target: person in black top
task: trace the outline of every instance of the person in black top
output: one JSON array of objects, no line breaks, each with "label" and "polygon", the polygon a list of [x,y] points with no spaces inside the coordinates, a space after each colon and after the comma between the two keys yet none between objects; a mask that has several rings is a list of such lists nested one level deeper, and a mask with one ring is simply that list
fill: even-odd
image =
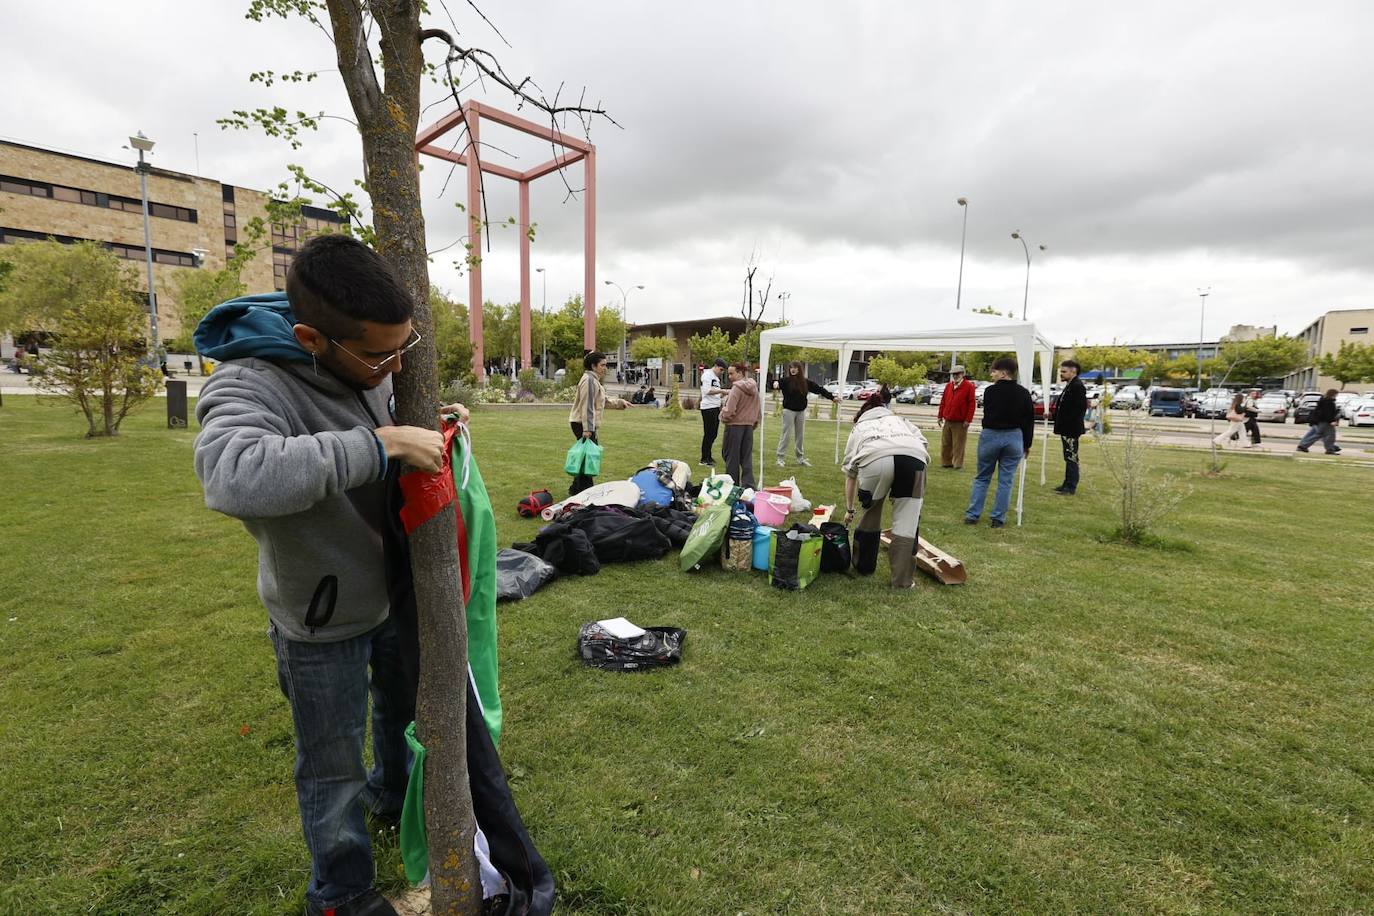
[{"label": "person in black top", "polygon": [[836,398],[806,376],[804,363],[793,360],[787,367],[787,373],[779,382],[783,404],[781,436],[776,450],[776,462],[779,467],[785,466],[785,458],[790,440],[795,439],[795,451],[798,465],[811,466],[805,456],[803,443],[805,415],[808,405],[808,394],[813,393],[832,401]]},{"label": "person in black top", "polygon": [[1316,404],[1310,418],[1310,428],[1297,447],[1297,451],[1307,453],[1312,444],[1320,439],[1327,454],[1335,454],[1340,452],[1340,448],[1336,445],[1336,435],[1335,430],[1338,414],[1335,400],[1338,393],[1336,389],[1329,389]]},{"label": "person in black top", "polygon": [[1029,391],[1012,380],[1019,370],[1016,359],[1001,356],[992,363],[993,384],[984,393],[982,430],[977,447],[977,472],[973,482],[970,502],[964,517],[965,524],[976,525],[981,516],[994,469],[998,469],[998,482],[990,524],[994,529],[1004,526],[1016,469],[1022,458],[1029,456],[1034,432],[1034,407]]},{"label": "person in black top", "polygon": [[1057,404],[1054,421],[1054,433],[1060,435],[1065,465],[1065,480],[1054,492],[1064,495],[1074,495],[1080,478],[1079,441],[1084,431],[1084,420],[1087,408],[1087,395],[1085,386],[1079,378],[1080,366],[1075,360],[1064,360],[1059,367],[1060,380],[1065,383]]}]

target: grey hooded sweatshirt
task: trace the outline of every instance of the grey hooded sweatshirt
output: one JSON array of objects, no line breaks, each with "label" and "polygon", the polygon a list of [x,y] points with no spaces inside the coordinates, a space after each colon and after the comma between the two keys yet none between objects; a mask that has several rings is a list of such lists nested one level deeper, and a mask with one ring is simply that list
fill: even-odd
[{"label": "grey hooded sweatshirt", "polygon": [[310,363],[250,357],[220,363],[200,394],[195,411],[202,428],[195,445],[195,467],[210,508],[241,520],[259,546],[258,593],[274,625],[291,640],[331,642],[358,636],[385,621],[389,611],[383,544],[386,456],[373,429],[389,423],[390,379],[370,391],[354,391],[321,367],[317,373]]}]

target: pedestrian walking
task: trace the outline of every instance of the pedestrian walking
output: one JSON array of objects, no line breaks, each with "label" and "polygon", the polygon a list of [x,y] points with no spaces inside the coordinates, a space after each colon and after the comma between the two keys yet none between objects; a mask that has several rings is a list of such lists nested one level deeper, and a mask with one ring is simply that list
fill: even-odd
[{"label": "pedestrian walking", "polygon": [[[1216,436],[1213,440],[1213,444],[1219,448],[1224,448],[1227,442],[1233,440],[1239,440],[1244,431],[1245,421],[1245,415],[1243,409],[1244,396],[1238,392],[1233,398],[1226,415],[1229,424],[1226,430]],[[1252,448],[1253,444],[1247,439],[1244,444],[1244,448]]]},{"label": "pedestrian walking", "polygon": [[1029,391],[1013,380],[1019,368],[1016,360],[1007,356],[996,359],[991,367],[994,384],[984,392],[983,421],[977,452],[977,471],[972,485],[971,498],[964,517],[965,524],[976,525],[981,517],[994,469],[998,474],[997,488],[990,519],[991,528],[1000,528],[1004,526],[1016,469],[1022,458],[1030,456],[1035,421],[1033,403]]},{"label": "pedestrian walking", "polygon": [[864,403],[857,415],[846,445],[842,469],[845,475],[845,525],[855,520],[856,504],[864,509],[854,533],[853,567],[863,576],[874,573],[880,548],[884,501],[892,500],[891,542],[889,546],[890,584],[893,588],[912,588],[929,453],[925,436],[904,418],[893,413],[889,407],[892,395],[885,385]]},{"label": "pedestrian walking", "polygon": [[701,465],[713,467],[715,463],[712,453],[713,446],[718,434],[719,428],[723,386],[721,377],[726,368],[726,361],[721,358],[716,358],[713,364],[702,372],[700,387],[700,410],[703,426],[703,432],[701,444]]},{"label": "pedestrian walking", "polygon": [[1065,468],[1064,482],[1054,491],[1062,495],[1074,495],[1079,484],[1081,467],[1079,444],[1085,429],[1085,418],[1088,404],[1086,388],[1079,378],[1080,366],[1075,360],[1064,360],[1059,367],[1059,376],[1064,385],[1055,408],[1054,433],[1060,436]]},{"label": "pedestrian walking", "polygon": [[723,447],[727,472],[735,482],[746,488],[756,487],[753,466],[753,435],[761,420],[761,402],[756,382],[748,376],[748,369],[744,363],[735,363],[728,367],[727,374],[730,385],[719,418],[726,428]]},{"label": "pedestrian walking", "polygon": [[1244,423],[1244,429],[1248,434],[1252,445],[1257,446],[1261,444],[1262,439],[1257,419],[1258,415],[1258,408],[1257,403],[1261,395],[1261,389],[1253,388],[1248,391],[1242,403],[1242,412],[1245,418]]},{"label": "pedestrian walking", "polygon": [[1312,444],[1320,439],[1327,454],[1337,454],[1341,450],[1336,443],[1336,427],[1338,420],[1336,397],[1338,393],[1336,389],[1329,389],[1318,401],[1313,410],[1309,429],[1297,447],[1297,451],[1307,453]]},{"label": "pedestrian walking", "polygon": [[812,465],[804,455],[804,433],[808,395],[813,393],[833,402],[835,398],[830,392],[807,377],[804,364],[800,361],[793,361],[787,365],[786,375],[777,383],[782,391],[782,429],[776,451],[776,465],[783,468],[790,441],[794,443],[797,464],[808,467]]},{"label": "pedestrian walking", "polygon": [[937,423],[941,428],[941,468],[961,470],[964,462],[968,428],[974,416],[976,405],[976,386],[965,377],[965,368],[954,364],[951,368],[950,379],[943,391],[937,414]]},{"label": "pedestrian walking", "polygon": [[[584,372],[578,384],[573,405],[569,414],[569,424],[575,440],[586,439],[599,444],[598,435],[605,407],[624,410],[630,405],[625,399],[608,397],[602,381],[607,370],[605,353],[591,350],[584,358]],[[575,495],[592,486],[595,478],[583,472],[575,475],[569,489],[569,495]]]}]

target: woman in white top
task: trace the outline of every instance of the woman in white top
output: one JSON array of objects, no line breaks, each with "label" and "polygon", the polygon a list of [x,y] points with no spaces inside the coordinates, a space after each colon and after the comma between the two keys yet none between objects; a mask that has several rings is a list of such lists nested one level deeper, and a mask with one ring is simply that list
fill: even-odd
[{"label": "woman in white top", "polygon": [[857,415],[847,442],[842,467],[845,477],[846,526],[855,518],[856,502],[865,509],[853,536],[853,562],[857,572],[867,576],[875,571],[879,551],[884,500],[892,500],[892,538],[889,547],[891,584],[895,589],[913,586],[914,564],[929,456],[927,441],[920,431],[888,408],[892,396],[887,386],[869,398]]},{"label": "woman in white top", "polygon": [[1215,447],[1224,448],[1234,433],[1239,438],[1244,438],[1244,448],[1252,448],[1255,444],[1245,437],[1245,416],[1243,406],[1244,396],[1238,392],[1234,397],[1231,405],[1226,415],[1229,424],[1227,429],[1213,439]]}]

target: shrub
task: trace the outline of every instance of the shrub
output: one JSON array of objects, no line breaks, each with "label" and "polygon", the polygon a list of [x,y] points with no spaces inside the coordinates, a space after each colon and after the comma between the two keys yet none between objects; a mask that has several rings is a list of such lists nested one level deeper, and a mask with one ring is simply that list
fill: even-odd
[{"label": "shrub", "polygon": [[1188,496],[1192,489],[1173,476],[1158,476],[1152,472],[1152,461],[1157,452],[1154,435],[1142,433],[1140,426],[1140,412],[1132,411],[1121,421],[1122,432],[1118,435],[1104,435],[1099,440],[1104,465],[1117,486],[1112,498],[1121,523],[1113,535],[1126,543],[1149,546],[1159,540],[1149,531],[1155,523]]},{"label": "shrub", "polygon": [[680,384],[674,380],[666,405],[665,412],[669,418],[676,420],[681,418],[682,414],[682,409],[680,389]]}]

